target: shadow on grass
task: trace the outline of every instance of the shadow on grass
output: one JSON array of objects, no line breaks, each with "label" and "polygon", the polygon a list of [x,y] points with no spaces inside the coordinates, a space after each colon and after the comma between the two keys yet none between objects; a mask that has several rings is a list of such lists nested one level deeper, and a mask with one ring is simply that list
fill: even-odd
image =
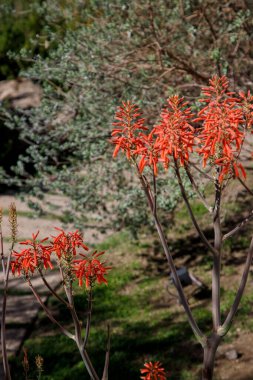
[{"label": "shadow on grass", "polygon": [[[120,277],[114,274],[111,279],[112,286],[102,286],[95,289],[94,309],[92,317],[92,326],[88,346],[91,359],[100,377],[103,371],[106,342],[106,324],[110,323],[112,328],[109,380],[119,380],[139,379],[140,371],[145,361],[156,360],[161,361],[170,374],[170,380],[190,380],[189,373],[191,369],[196,370],[202,361],[202,348],[196,342],[187,321],[179,321],[183,317],[176,313],[172,315],[163,308],[157,310],[146,295],[140,298],[139,294],[129,295],[123,295],[119,292],[131,279],[131,273],[126,272]],[[30,380],[36,379],[35,356],[40,354],[44,360],[43,380],[89,380],[74,342],[58,334],[57,330],[43,317],[40,321],[38,331],[33,332],[34,338],[26,341],[25,346],[28,350],[30,362]],[[12,360],[13,380],[20,380],[23,372],[22,365],[22,355]],[[193,310],[202,328],[208,329],[210,321],[210,313],[204,310]],[[65,326],[70,323],[67,311],[51,302],[51,307],[55,307]],[[86,304],[86,293],[76,295],[76,304],[81,316],[83,311]]]},{"label": "shadow on grass", "polygon": [[[191,330],[186,323],[178,323],[174,325],[159,326],[152,327],[147,324],[139,323],[129,324],[125,323],[120,333],[112,332],[111,341],[111,352],[109,376],[110,380],[120,380],[138,379],[140,374],[139,370],[143,365],[146,360],[160,360],[171,375],[170,380],[181,380],[181,373],[182,369],[190,369],[200,364],[202,355],[200,346],[193,342]],[[62,336],[57,335],[55,336],[47,336],[33,340],[27,341],[26,346],[29,356],[31,373],[29,379],[35,379],[36,375],[34,361],[36,355],[41,355],[44,360],[44,368],[43,379],[48,380],[76,380],[81,378],[84,380],[90,380],[84,369],[74,343]],[[91,330],[90,342],[91,342],[89,351],[91,359],[100,377],[103,371],[104,357],[104,350],[106,343],[106,336],[105,329]],[[18,358],[12,363],[13,375],[13,379],[21,379],[22,367],[21,365],[22,357]],[[161,329],[164,331],[161,337]]]}]

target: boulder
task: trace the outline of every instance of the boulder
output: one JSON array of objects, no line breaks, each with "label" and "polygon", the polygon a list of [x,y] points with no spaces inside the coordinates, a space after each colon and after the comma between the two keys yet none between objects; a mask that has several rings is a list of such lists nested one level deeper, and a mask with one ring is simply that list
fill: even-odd
[{"label": "boulder", "polygon": [[40,104],[42,94],[42,90],[40,86],[34,83],[30,80],[25,78],[19,78],[17,79],[0,81],[0,102],[8,101],[11,107],[16,108],[20,108],[25,109],[34,107],[38,107]]}]

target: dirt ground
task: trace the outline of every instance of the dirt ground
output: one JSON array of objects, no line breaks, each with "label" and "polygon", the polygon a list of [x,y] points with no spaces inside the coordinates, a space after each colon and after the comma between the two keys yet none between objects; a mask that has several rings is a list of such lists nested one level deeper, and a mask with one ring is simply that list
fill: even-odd
[{"label": "dirt ground", "polygon": [[[18,240],[30,238],[32,233],[39,231],[41,237],[49,236],[54,234],[54,228],[57,227],[63,228],[63,223],[59,220],[63,212],[68,206],[68,199],[60,195],[47,195],[48,203],[55,205],[54,206],[53,213],[51,208],[46,204],[42,205],[45,212],[45,216],[37,217],[35,213],[28,207],[27,203],[21,200],[18,196],[12,195],[0,195],[0,206],[6,213],[11,202],[14,202],[16,206],[18,215]],[[102,241],[106,235],[88,228],[83,231],[87,245],[96,243],[98,241]],[[9,236],[9,228],[8,217],[4,215],[3,226],[2,224],[4,238]],[[68,224],[66,229],[69,231],[76,229],[72,224]],[[47,212],[49,213],[50,217],[48,217]]]},{"label": "dirt ground", "polygon": [[[253,333],[242,332],[238,331],[238,335],[232,343],[222,344],[217,354],[216,364],[215,369],[215,379],[220,380],[253,380]],[[232,360],[228,360],[224,354],[231,349],[235,349],[238,354],[238,359]]]}]

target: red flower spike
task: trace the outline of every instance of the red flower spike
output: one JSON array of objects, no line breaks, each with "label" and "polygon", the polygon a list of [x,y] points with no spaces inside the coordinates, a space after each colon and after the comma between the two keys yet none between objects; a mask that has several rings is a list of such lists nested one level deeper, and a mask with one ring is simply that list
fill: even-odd
[{"label": "red flower spike", "polygon": [[189,160],[189,153],[192,152],[194,143],[194,129],[190,124],[192,117],[191,109],[188,107],[188,103],[184,101],[184,98],[180,98],[176,95],[169,98],[167,107],[162,110],[160,124],[154,127],[154,133],[157,137],[156,144],[160,149],[160,154],[161,160],[164,164],[165,168],[167,168],[170,160],[169,156],[179,159],[182,166]]},{"label": "red flower spike", "polygon": [[246,123],[246,127],[249,128],[253,125],[253,94],[252,96],[249,90],[247,94],[241,91],[239,93],[240,98],[239,100],[241,104],[243,113],[245,118]]},{"label": "red flower spike", "polygon": [[147,130],[147,127],[144,126],[145,120],[141,118],[141,114],[140,110],[137,105],[134,104],[129,101],[125,102],[122,102],[122,106],[118,108],[115,117],[118,121],[113,123],[116,128],[112,132],[112,137],[111,142],[116,145],[114,151],[113,156],[115,158],[120,150],[124,151],[128,159],[130,159],[136,147],[136,140],[138,132]]},{"label": "red flower spike", "polygon": [[51,268],[52,270],[53,266],[51,260],[51,255],[52,251],[50,246],[48,246],[41,244],[49,239],[47,238],[43,239],[40,241],[36,240],[39,234],[39,230],[36,234],[32,234],[32,240],[27,240],[19,243],[29,247],[24,249],[19,252],[13,251],[11,256],[15,258],[15,260],[11,261],[11,269],[13,274],[17,274],[19,277],[22,272],[26,275],[34,273],[38,269],[42,267],[46,269]]},{"label": "red flower spike", "polygon": [[153,130],[149,135],[141,134],[140,134],[138,139],[136,139],[136,144],[137,146],[135,152],[134,150],[134,154],[139,155],[140,159],[138,166],[140,173],[142,173],[145,167],[146,166],[150,166],[154,173],[154,175],[158,175],[158,170],[157,166],[159,159],[160,151],[160,147],[157,143],[157,142],[154,138],[153,134]]},{"label": "red flower spike", "polygon": [[157,362],[148,362],[144,364],[144,368],[140,370],[141,374],[145,376],[143,376],[139,377],[143,380],[166,380],[166,374],[164,369],[159,361],[155,361]]},{"label": "red flower spike", "polygon": [[79,282],[79,286],[83,286],[83,281],[85,281],[86,288],[90,288],[90,286],[96,282],[99,283],[103,283],[107,284],[107,281],[104,276],[108,273],[106,272],[112,267],[105,267],[103,263],[97,258],[104,254],[104,252],[99,252],[95,251],[90,257],[83,255],[84,259],[74,260],[73,265],[73,270]]},{"label": "red flower spike", "polygon": [[54,228],[59,231],[61,232],[55,237],[53,237],[52,247],[52,251],[54,251],[55,252],[59,259],[63,256],[70,253],[75,257],[77,253],[76,249],[78,248],[82,248],[86,251],[90,249],[84,244],[82,235],[81,235],[77,229],[75,232],[66,232],[61,229],[57,228]]},{"label": "red flower spike", "polygon": [[[198,114],[198,118],[194,121],[203,121],[203,126],[198,137],[200,147],[197,152],[203,157],[203,167],[205,167],[208,161],[220,167],[219,182],[223,181],[225,177],[232,176],[240,177],[238,166],[241,170],[242,165],[237,163],[244,140],[245,134],[241,129],[241,126],[245,125],[245,118],[240,99],[234,97],[234,93],[228,92],[229,82],[225,76],[221,77],[215,76],[210,81],[210,86],[202,89],[204,97],[201,101],[207,104]],[[244,176],[245,172],[243,168],[240,173]]]},{"label": "red flower spike", "polygon": [[[117,122],[113,125],[117,128],[113,129],[111,141],[115,144],[114,157],[123,149],[128,159],[134,157],[138,163],[139,172],[142,173],[146,166],[150,167],[156,176],[158,171],[158,162],[162,162],[166,170],[169,165],[171,157],[179,161],[182,167],[188,162],[190,153],[193,151],[194,143],[200,147],[196,150],[202,157],[203,167],[208,164],[219,169],[219,183],[226,179],[237,177],[246,177],[246,173],[239,159],[246,132],[253,124],[253,97],[250,92],[246,93],[241,92],[237,95],[229,90],[229,80],[225,77],[213,76],[209,82],[210,86],[202,88],[202,97],[199,101],[205,104],[198,114],[198,117],[192,120],[193,116],[190,109],[184,99],[177,96],[169,97],[167,107],[162,111],[160,123],[154,127],[151,133],[147,135],[140,131],[147,130],[141,117],[139,108],[130,102],[123,103],[116,114]],[[201,128],[195,129],[191,126],[192,121],[203,123]]]}]

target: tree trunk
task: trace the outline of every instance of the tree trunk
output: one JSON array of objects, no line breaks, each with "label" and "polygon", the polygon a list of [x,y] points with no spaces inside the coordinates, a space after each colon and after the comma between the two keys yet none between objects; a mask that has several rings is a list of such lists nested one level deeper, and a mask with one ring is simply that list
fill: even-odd
[{"label": "tree trunk", "polygon": [[203,368],[202,371],[202,380],[212,380],[213,378],[213,374],[215,359],[216,352],[221,340],[221,337],[216,334],[213,334],[212,336],[207,339],[206,345],[204,348]]}]

